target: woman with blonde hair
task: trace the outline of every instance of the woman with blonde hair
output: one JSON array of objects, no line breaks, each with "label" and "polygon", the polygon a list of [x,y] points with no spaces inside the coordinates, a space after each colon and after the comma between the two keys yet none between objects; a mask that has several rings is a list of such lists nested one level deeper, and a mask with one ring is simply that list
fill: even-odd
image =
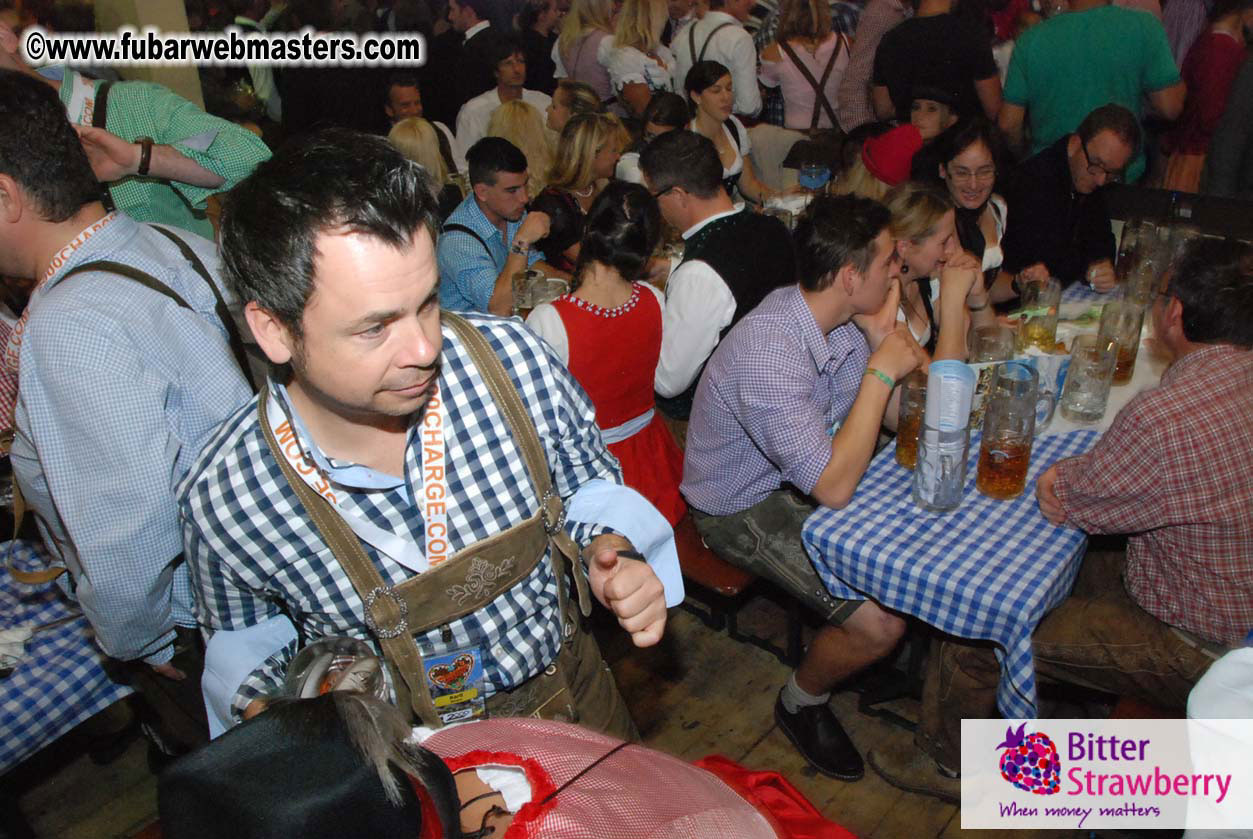
[{"label": "woman with blonde hair", "polygon": [[463,198],[461,190],[450,178],[450,163],[444,154],[452,155],[451,149],[442,148],[438,131],[432,123],[420,117],[410,117],[398,121],[392,128],[387,137],[388,141],[407,158],[421,165],[432,178],[438,191],[437,199],[441,220],[447,217]]},{"label": "woman with blonde hair", "polygon": [[995,320],[982,279],[979,261],[961,248],[956,235],[954,202],[947,192],[933,185],[906,181],[891,189],[883,202],[891,214],[890,232],[901,260],[901,298],[898,319],[906,324],[917,341],[933,354],[935,360],[953,359],[965,360],[967,351],[967,332],[972,325],[992,324]]},{"label": "woman with blonde hair", "polygon": [[[882,202],[891,188],[910,179],[913,157],[923,145],[921,133],[915,126],[906,124],[893,127],[883,124],[871,124],[867,130],[872,133],[862,139],[851,160],[832,184],[831,191],[837,195],[850,194]],[[848,138],[847,145],[858,144],[857,129]]]},{"label": "woman with blonde hair", "polygon": [[527,186],[528,194],[535,195],[544,187],[544,175],[552,164],[552,141],[540,111],[532,105],[521,100],[514,100],[501,104],[492,114],[485,136],[501,137],[511,142],[526,156],[529,176]]},{"label": "woman with blonde hair", "polygon": [[673,54],[661,41],[661,34],[668,20],[668,6],[665,0],[625,0],[618,16],[613,39],[602,40],[598,53],[598,59],[608,70],[613,90],[631,116],[638,117],[642,115],[655,92],[672,90],[671,74],[675,63]]},{"label": "woman with blonde hair", "polygon": [[618,118],[610,114],[585,114],[571,119],[561,131],[553,164],[547,175],[547,187],[534,199],[532,209],[547,213],[550,218],[549,234],[534,245],[545,254],[546,262],[562,270],[571,270],[578,257],[579,242],[582,236],[584,217],[596,197],[613,176],[618,159],[629,142],[629,135]]},{"label": "woman with blonde hair", "polygon": [[601,103],[612,101],[614,94],[608,71],[598,59],[599,50],[603,42],[612,40],[616,0],[574,0],[564,19],[552,55],[554,61],[556,79],[569,79],[587,84],[594,90]]},{"label": "woman with blonde hair", "polygon": [[833,31],[829,4],[824,0],[782,0],[776,39],[762,50],[759,79],[766,87],[781,88],[784,104],[786,128],[805,131],[838,128],[836,106],[838,89],[850,56],[851,42],[845,34]]},{"label": "woman with blonde hair", "polygon": [[558,135],[572,116],[584,114],[601,112],[603,103],[592,87],[585,83],[562,78],[558,83],[545,113],[547,127]]}]

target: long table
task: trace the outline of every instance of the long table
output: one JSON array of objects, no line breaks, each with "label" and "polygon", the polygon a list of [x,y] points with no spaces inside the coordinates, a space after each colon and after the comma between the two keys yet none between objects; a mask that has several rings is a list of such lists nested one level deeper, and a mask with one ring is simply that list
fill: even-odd
[{"label": "long table", "polygon": [[[1035,439],[1025,491],[1015,499],[1000,501],[982,496],[974,487],[980,435],[972,432],[964,499],[957,511],[940,515],[924,512],[912,499],[913,472],[895,463],[895,443],[876,454],[851,503],[840,511],[821,506],[804,524],[803,540],[821,579],[834,596],[847,599],[872,599],[886,607],[918,618],[946,633],[963,638],[995,642],[1002,672],[996,701],[1003,715],[1012,719],[1036,717],[1037,697],[1031,635],[1041,619],[1070,593],[1088,540],[1078,528],[1051,525],[1040,513],[1035,495],[1035,479],[1057,460],[1082,453],[1093,446],[1121,408],[1137,393],[1159,382],[1165,363],[1150,357],[1143,343],[1131,383],[1112,388],[1104,420],[1092,426],[1078,426],[1057,413],[1049,427]],[[1111,298],[1073,285],[1062,301],[1099,304]],[[1095,331],[1095,325],[1058,332]]]}]

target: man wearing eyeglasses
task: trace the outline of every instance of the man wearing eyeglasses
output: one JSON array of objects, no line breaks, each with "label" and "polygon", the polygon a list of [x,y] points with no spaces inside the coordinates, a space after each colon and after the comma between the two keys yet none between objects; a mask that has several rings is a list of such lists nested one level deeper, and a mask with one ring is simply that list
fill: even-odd
[{"label": "man wearing eyeglasses", "polygon": [[1013,298],[1024,280],[1054,276],[1066,285],[1082,280],[1098,291],[1110,291],[1116,283],[1113,267],[1115,243],[1102,187],[1120,181],[1140,142],[1140,128],[1131,111],[1111,103],[1092,111],[1075,131],[1022,163],[1010,181],[1005,193],[1009,210],[1002,246],[1005,254],[1002,271],[991,293],[995,302]]},{"label": "man wearing eyeglasses", "polygon": [[713,142],[691,131],[670,131],[650,143],[641,154],[640,164],[646,187],[652,192],[667,223],[683,233],[684,258],[668,280],[663,327],[664,338],[654,384],[662,411],[674,419],[687,420],[698,380],[707,360],[726,333],[774,288],[795,282],[795,257],[787,228],[775,218],[756,213],[732,201],[722,184],[723,167]]}]

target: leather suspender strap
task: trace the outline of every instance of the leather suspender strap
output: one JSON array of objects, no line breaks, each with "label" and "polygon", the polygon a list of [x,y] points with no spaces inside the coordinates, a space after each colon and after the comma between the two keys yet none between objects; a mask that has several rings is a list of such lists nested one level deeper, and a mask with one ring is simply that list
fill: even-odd
[{"label": "leather suspender strap", "polygon": [[440,154],[448,172],[451,174],[460,174],[452,153],[450,145],[446,136],[439,128],[432,124],[432,129],[436,136]]},{"label": "leather suspender strap", "polygon": [[[519,448],[540,504],[540,511],[554,550],[554,560],[560,554],[571,564],[581,613],[585,617],[591,614],[590,592],[578,547],[564,529],[565,511],[561,497],[553,489],[545,454],[537,433],[516,389],[486,338],[466,320],[452,313],[443,313],[444,320],[463,343],[488,387]],[[560,584],[563,569],[555,562],[554,567]],[[561,613],[565,613],[564,588],[558,585],[562,594]]]},{"label": "leather suspender strap", "polygon": [[[215,298],[215,312],[227,332],[229,344],[243,375],[255,394],[259,391],[258,383],[253,380],[251,369],[239,328],[217,285],[201,260],[182,238],[165,228],[154,225],[148,225],[153,229],[171,241],[209,287]],[[148,281],[138,280],[156,291],[165,289],[165,293],[179,301],[179,298],[152,277],[148,276]],[[181,303],[184,307],[189,308],[186,303]],[[132,280],[140,278],[132,276]]]},{"label": "leather suspender strap", "polygon": [[[91,123],[93,127],[106,128],[108,99],[113,82],[107,81],[101,83],[97,89],[94,102]],[[111,212],[115,210],[116,206],[113,200],[107,183],[101,183],[100,186],[102,203],[107,211]]]},{"label": "leather suspender strap", "polygon": [[[354,533],[334,508],[299,476],[280,451],[268,421],[265,394],[258,401],[259,424],[282,472],[365,605],[364,618],[400,679],[395,680],[398,694],[406,696],[414,712],[429,725],[441,724],[430,695],[422,657],[413,635],[472,611],[478,603],[489,601],[524,577],[535,566],[515,562],[515,556],[541,556],[546,541],[558,590],[560,614],[564,615],[566,601],[563,560],[572,560],[583,614],[590,614],[590,595],[576,545],[564,530],[565,506],[551,488],[551,478],[540,440],[516,390],[491,346],[471,324],[447,311],[442,318],[459,337],[487,385],[522,454],[541,508],[536,517],[455,555],[430,572],[394,587],[387,585]],[[469,586],[454,582],[465,577],[470,563],[478,563],[481,570],[500,568],[502,573],[486,574],[495,582],[490,590],[468,591]]]},{"label": "leather suspender strap", "polygon": [[[216,299],[216,312],[227,331],[233,353],[244,377],[255,390],[240,334],[226,303],[203,263],[182,239],[161,227],[149,225],[175,243],[182,254],[211,289]],[[191,306],[178,294],[150,274],[130,265],[110,260],[96,260],[72,268],[61,277],[61,282],[76,274],[97,271],[120,275],[138,283],[170,299],[181,308],[192,310]],[[20,583],[35,585],[54,580],[68,570],[63,566],[53,566],[37,572],[22,571],[14,567],[10,560],[9,567],[11,576]],[[15,476],[13,480],[14,520],[13,540],[17,539],[25,518],[26,506]]]},{"label": "leather suspender strap", "polygon": [[106,128],[107,120],[107,110],[108,96],[113,83],[112,81],[103,81],[97,90],[94,103],[91,123],[93,127]]},{"label": "leather suspender strap", "polygon": [[457,232],[467,234],[480,243],[487,253],[489,260],[493,258],[490,248],[485,240],[476,232],[468,226],[457,223],[445,223],[442,228],[443,233]]},{"label": "leather suspender strap", "polygon": [[706,38],[698,55],[695,44],[695,29],[696,21],[693,21],[688,27],[690,52],[693,57],[693,64],[703,60],[714,35],[722,29],[734,25],[734,24],[727,22],[720,24],[713,29]]},{"label": "leather suspender strap", "polygon": [[[258,399],[259,423],[265,438],[290,486],[294,490],[321,537],[325,541],[365,604],[367,624],[393,628],[375,633],[386,656],[403,674],[424,674],[421,654],[408,630],[406,606],[382,578],[349,526],[330,504],[305,483],[283,456],[268,422],[266,393],[262,393]],[[423,677],[418,675],[407,682],[417,682],[418,690],[410,683],[410,699],[414,710],[424,722],[437,725],[439,719]]]},{"label": "leather suspender strap", "polygon": [[778,41],[780,48],[786,54],[814,91],[815,102],[811,120],[810,130],[816,130],[821,111],[825,110],[834,128],[839,126],[836,114],[824,92],[826,84],[833,70],[834,65],[845,45],[844,36],[837,33],[837,43],[825,68],[821,80],[815,79],[812,73],[801,61],[791,46],[784,40]]}]

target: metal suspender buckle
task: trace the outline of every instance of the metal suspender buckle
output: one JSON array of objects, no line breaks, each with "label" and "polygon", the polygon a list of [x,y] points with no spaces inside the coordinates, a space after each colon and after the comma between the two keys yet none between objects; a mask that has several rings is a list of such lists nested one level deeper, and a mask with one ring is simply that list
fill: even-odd
[{"label": "metal suspender buckle", "polygon": [[550,487],[541,498],[541,515],[546,533],[551,537],[562,531],[566,520],[566,509],[559,495]]},{"label": "metal suspender buckle", "polygon": [[[365,609],[364,619],[367,626],[374,635],[382,640],[388,640],[400,637],[407,633],[408,629],[407,619],[408,607],[407,603],[391,586],[385,587],[380,586],[375,588],[367,594],[364,601]],[[393,626],[386,628],[380,628],[374,615],[374,606],[381,597],[386,597],[395,603],[397,618]]]}]

